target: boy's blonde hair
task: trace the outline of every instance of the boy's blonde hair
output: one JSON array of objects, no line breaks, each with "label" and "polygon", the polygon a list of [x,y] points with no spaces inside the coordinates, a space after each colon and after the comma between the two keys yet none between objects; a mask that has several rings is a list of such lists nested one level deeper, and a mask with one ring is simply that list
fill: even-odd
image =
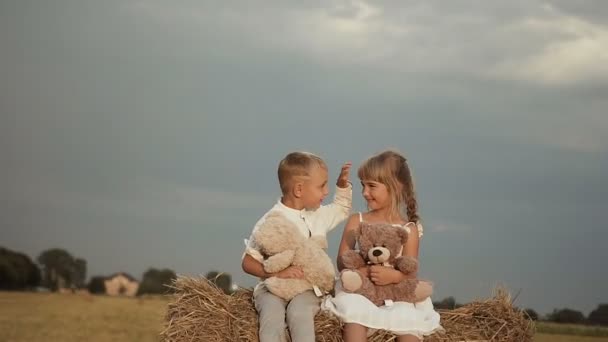
[{"label": "boy's blonde hair", "polygon": [[307,152],[292,152],[285,156],[280,162],[278,168],[278,175],[280,187],[283,194],[288,193],[293,185],[295,179],[303,179],[310,176],[310,171],[313,166],[318,166],[323,168],[327,168],[326,163],[317,155]]},{"label": "boy's blonde hair", "polygon": [[383,184],[387,187],[391,200],[391,213],[406,214],[408,221],[417,222],[420,220],[412,176],[406,158],[396,151],[388,150],[373,156],[366,160],[358,169],[358,177],[362,180],[376,181]]}]

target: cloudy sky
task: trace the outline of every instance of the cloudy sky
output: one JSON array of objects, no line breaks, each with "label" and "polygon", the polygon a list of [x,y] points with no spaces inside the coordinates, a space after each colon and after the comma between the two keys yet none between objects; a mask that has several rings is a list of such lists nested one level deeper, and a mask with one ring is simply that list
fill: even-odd
[{"label": "cloudy sky", "polygon": [[[356,165],[372,153],[395,147],[407,156],[414,173],[426,234],[421,246],[422,276],[436,281],[436,300],[452,294],[460,302],[490,295],[493,286],[503,283],[519,295],[517,302],[543,313],[565,306],[587,312],[608,299],[608,273],[601,270],[607,257],[608,147],[608,4],[604,1],[555,0],[551,1],[299,1],[177,1],[151,0],[59,1],[1,0],[0,11],[0,245],[36,256],[45,248],[62,247],[88,261],[89,275],[126,271],[138,277],[149,267],[169,267],[181,274],[197,275],[215,269],[230,272],[242,286],[256,282],[239,269],[243,243],[256,220],[277,200],[276,166],[283,154],[296,149],[316,152],[327,159],[333,179],[341,162],[351,159]],[[353,176],[356,211],[365,209],[357,179]],[[331,255],[336,253],[341,226],[330,235]]]}]

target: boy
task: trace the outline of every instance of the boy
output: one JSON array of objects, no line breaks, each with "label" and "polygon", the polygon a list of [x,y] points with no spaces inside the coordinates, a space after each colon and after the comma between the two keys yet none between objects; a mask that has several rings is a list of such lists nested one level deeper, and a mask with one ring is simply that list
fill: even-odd
[{"label": "boy", "polygon": [[[307,237],[315,235],[325,235],[349,215],[352,203],[352,186],[349,181],[350,162],[343,165],[337,183],[337,188],[333,203],[325,206],[320,206],[328,192],[327,181],[328,177],[327,166],[321,158],[313,154],[304,152],[294,152],[287,155],[279,164],[278,175],[282,197],[268,212],[279,211],[296,224],[301,234]],[[255,287],[253,296],[259,319],[259,342],[286,341],[285,328],[286,320],[292,342],[315,342],[314,317],[319,310],[321,299],[311,290],[294,297],[289,303],[269,292],[262,281]],[[302,278],[303,274],[300,268],[291,266],[275,274],[266,273],[261,262],[265,260],[251,237],[247,242],[242,264],[243,270],[247,273],[258,277],[262,280],[274,276],[285,278]],[[253,231],[264,222],[267,212],[256,224]]]}]

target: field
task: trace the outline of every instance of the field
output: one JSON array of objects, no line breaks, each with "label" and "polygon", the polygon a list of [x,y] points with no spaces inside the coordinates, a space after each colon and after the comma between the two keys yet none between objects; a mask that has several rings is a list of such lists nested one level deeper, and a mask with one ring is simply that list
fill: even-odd
[{"label": "field", "polygon": [[159,332],[162,327],[163,317],[168,300],[163,298],[150,298],[144,299],[122,298],[65,294],[41,294],[0,292],[0,341],[109,341],[157,341]]},{"label": "field", "polygon": [[563,341],[581,341],[579,342],[588,341],[590,342],[595,341],[608,341],[608,328],[602,327],[591,327],[579,325],[558,324],[542,322],[537,325],[537,330],[538,332],[536,341],[554,341],[558,342]]},{"label": "field", "polygon": [[[64,342],[83,341],[157,341],[162,326],[163,318],[168,299],[161,297],[152,297],[140,299],[64,294],[44,294],[0,292],[0,341],[60,341]],[[540,332],[556,332],[561,334],[538,333],[535,339],[538,342],[608,342],[608,329],[596,329],[578,326],[569,326],[542,324],[538,327]],[[601,337],[570,335],[574,333],[581,335],[592,335]]]}]

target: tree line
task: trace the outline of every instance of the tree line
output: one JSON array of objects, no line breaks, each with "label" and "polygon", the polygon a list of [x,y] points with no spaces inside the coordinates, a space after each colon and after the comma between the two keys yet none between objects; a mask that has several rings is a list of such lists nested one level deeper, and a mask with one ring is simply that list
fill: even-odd
[{"label": "tree line", "polygon": [[[90,293],[99,294],[105,293],[105,276],[94,276],[86,283],[87,263],[83,258],[75,257],[64,249],[54,248],[43,251],[36,259],[36,264],[25,254],[0,247],[0,290],[19,291],[45,288],[51,291],[56,291],[60,289],[88,289]],[[145,294],[163,294],[171,292],[170,285],[177,276],[173,270],[151,268],[143,274],[138,290],[138,295]]]},{"label": "tree line", "polygon": [[[60,289],[86,289],[93,294],[106,294],[105,282],[109,277],[97,275],[93,276],[86,284],[87,264],[83,258],[75,257],[64,249],[54,248],[43,251],[36,259],[37,263],[33,261],[25,254],[0,247],[0,290],[19,291],[43,288],[53,291]],[[176,273],[170,269],[164,269],[150,268],[142,275],[136,295],[153,294],[167,294],[173,292],[171,285],[177,277]],[[206,278],[227,294],[233,293],[231,274],[211,271],[206,274]],[[130,278],[134,278],[126,274]]]},{"label": "tree line", "polygon": [[[526,315],[530,319],[535,321],[539,320],[557,323],[576,324],[584,324],[608,326],[608,304],[599,304],[597,308],[590,312],[588,316],[585,316],[582,312],[567,308],[555,309],[550,313],[543,316],[539,315],[536,311],[530,308],[521,309]],[[450,296],[445,298],[440,301],[433,302],[435,309],[453,310],[463,305],[456,301],[454,297]]]},{"label": "tree line", "polygon": [[[0,247],[0,290],[33,290],[42,287],[56,292],[59,288],[78,289],[85,289],[94,294],[105,294],[105,281],[108,277],[100,276],[93,276],[86,284],[87,264],[83,258],[75,257],[64,249],[54,248],[43,251],[36,259],[37,263],[33,261],[25,254]],[[540,316],[536,311],[530,308],[522,309],[530,319],[547,321],[559,323],[580,324],[608,325],[608,304],[601,304],[586,317],[582,312],[568,308],[556,309],[552,312],[544,316]],[[150,268],[142,275],[137,294],[165,294],[173,292],[171,285],[177,276],[174,270]],[[234,291],[231,274],[211,271],[206,274],[206,278],[228,295]],[[451,310],[463,306],[450,296],[439,301],[433,302],[435,308]]]}]

